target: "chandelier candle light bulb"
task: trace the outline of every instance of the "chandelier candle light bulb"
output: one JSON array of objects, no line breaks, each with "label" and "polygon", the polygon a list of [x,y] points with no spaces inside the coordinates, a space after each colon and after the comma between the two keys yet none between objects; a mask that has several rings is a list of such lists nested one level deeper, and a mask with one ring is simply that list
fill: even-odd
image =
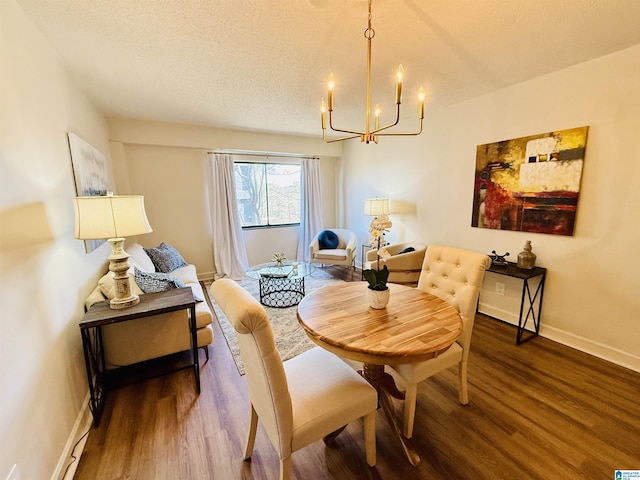
[{"label": "chandelier candle light bulb", "polygon": [[397,80],[396,81],[396,99],[395,101],[397,105],[401,105],[401,100],[402,86],[404,75],[404,69],[401,63],[398,67],[396,75]]},{"label": "chandelier candle light bulb", "polygon": [[322,99],[321,102],[321,114],[322,128],[325,129],[326,127],[326,105],[324,101],[324,99]]},{"label": "chandelier candle light bulb", "polygon": [[331,72],[328,78],[328,110],[331,112],[333,109],[333,92],[335,85],[335,80],[332,72]]}]

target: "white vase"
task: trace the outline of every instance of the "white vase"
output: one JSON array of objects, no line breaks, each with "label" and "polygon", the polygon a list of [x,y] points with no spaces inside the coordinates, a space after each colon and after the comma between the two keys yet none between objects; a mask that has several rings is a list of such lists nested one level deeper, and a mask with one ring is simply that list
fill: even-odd
[{"label": "white vase", "polygon": [[385,309],[389,301],[389,295],[390,291],[388,288],[385,290],[373,290],[367,287],[367,293],[366,293],[369,306],[374,309]]}]

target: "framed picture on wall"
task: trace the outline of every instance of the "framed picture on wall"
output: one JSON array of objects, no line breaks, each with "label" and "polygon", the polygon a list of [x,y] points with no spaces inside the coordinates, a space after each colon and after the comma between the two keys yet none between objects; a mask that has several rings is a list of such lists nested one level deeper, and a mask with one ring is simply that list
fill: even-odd
[{"label": "framed picture on wall", "polygon": [[523,137],[477,146],[473,204],[471,225],[474,227],[571,236],[574,230],[586,145],[588,126]]},{"label": "framed picture on wall", "polygon": [[[71,156],[74,179],[77,196],[102,196],[112,189],[105,157],[101,152],[73,133],[68,133],[68,139]],[[106,241],[104,240],[85,240],[85,248],[88,254]]]}]

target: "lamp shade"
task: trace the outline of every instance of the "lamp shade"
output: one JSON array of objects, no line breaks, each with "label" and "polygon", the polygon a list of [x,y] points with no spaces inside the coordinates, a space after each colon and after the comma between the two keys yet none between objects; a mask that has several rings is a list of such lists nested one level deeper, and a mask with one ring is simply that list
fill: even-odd
[{"label": "lamp shade", "polygon": [[390,211],[389,206],[389,198],[374,198],[372,199],[366,199],[365,201],[364,214],[370,216],[377,216],[389,214]]},{"label": "lamp shade", "polygon": [[125,195],[121,196],[98,196],[74,197],[75,227],[75,239],[91,240],[115,238],[119,238],[153,232],[147,218],[144,206],[144,197],[140,195]]}]

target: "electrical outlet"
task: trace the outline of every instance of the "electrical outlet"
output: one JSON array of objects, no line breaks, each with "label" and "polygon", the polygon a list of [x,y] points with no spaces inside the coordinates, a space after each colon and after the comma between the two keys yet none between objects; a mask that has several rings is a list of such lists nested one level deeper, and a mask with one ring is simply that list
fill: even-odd
[{"label": "electrical outlet", "polygon": [[14,464],[9,474],[6,478],[6,480],[21,480],[20,474],[18,468],[16,464]]},{"label": "electrical outlet", "polygon": [[496,282],[495,287],[495,294],[503,296],[505,293],[505,284],[500,282]]}]

